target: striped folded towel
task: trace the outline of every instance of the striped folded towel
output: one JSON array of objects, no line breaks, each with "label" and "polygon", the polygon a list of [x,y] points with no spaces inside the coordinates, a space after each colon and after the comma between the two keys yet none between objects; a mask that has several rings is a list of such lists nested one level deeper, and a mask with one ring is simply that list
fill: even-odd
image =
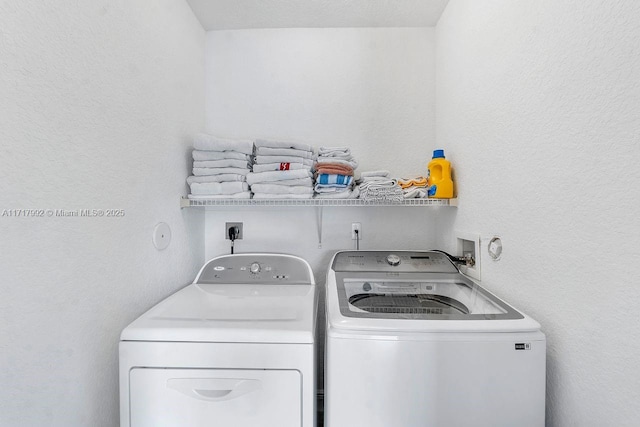
[{"label": "striped folded towel", "polygon": [[353,178],[352,176],[336,174],[320,174],[317,178],[316,183],[324,185],[331,185],[329,184],[347,186],[351,184]]}]

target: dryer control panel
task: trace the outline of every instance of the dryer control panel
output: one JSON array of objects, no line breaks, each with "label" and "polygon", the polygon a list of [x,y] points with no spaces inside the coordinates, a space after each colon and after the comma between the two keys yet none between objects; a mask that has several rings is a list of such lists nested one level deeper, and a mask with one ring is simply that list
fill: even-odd
[{"label": "dryer control panel", "polygon": [[214,258],[205,265],[197,277],[195,283],[202,284],[237,284],[248,283],[253,284],[257,283],[264,284],[314,284],[312,272],[308,263],[300,258],[294,256],[273,254],[236,254]]},{"label": "dryer control panel", "polygon": [[391,273],[395,272],[400,273],[458,273],[458,270],[445,254],[439,252],[429,251],[395,251],[391,252],[379,251],[346,251],[336,254],[332,267],[335,272],[370,272]]}]

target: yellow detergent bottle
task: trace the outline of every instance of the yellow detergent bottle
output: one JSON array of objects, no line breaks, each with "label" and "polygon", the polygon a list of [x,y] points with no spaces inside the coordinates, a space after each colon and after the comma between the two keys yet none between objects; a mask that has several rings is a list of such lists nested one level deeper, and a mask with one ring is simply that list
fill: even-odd
[{"label": "yellow detergent bottle", "polygon": [[449,161],[445,159],[444,150],[434,150],[433,157],[428,166],[428,197],[433,198],[442,198],[446,199],[453,198],[454,194],[453,187],[453,181],[451,175],[451,165]]}]

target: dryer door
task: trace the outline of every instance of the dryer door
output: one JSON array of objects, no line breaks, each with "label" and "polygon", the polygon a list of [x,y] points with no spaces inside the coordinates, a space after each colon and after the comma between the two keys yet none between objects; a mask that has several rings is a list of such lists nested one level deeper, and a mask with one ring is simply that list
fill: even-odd
[{"label": "dryer door", "polygon": [[301,426],[301,383],[300,372],[293,370],[238,370],[216,369],[177,369],[135,368],[130,371],[130,383],[131,427],[151,426],[155,427],[228,425],[236,427],[253,426]]}]

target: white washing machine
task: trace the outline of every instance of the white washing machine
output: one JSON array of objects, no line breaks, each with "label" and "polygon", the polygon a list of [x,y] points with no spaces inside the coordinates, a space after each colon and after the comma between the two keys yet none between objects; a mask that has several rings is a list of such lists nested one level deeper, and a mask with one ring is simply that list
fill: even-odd
[{"label": "white washing machine", "polygon": [[545,337],[537,322],[508,305],[460,273],[447,256],[438,252],[413,252],[349,251],[337,253],[332,260],[327,277],[327,322],[325,368],[325,425],[331,427],[445,426],[506,427],[545,426]]},{"label": "white washing machine", "polygon": [[313,273],[307,262],[295,256],[275,254],[237,254],[214,258],[201,269],[194,282],[166,299],[141,316],[122,332],[120,346],[120,388],[121,426],[131,427],[190,426],[282,426],[315,427],[315,328],[317,303]]}]

